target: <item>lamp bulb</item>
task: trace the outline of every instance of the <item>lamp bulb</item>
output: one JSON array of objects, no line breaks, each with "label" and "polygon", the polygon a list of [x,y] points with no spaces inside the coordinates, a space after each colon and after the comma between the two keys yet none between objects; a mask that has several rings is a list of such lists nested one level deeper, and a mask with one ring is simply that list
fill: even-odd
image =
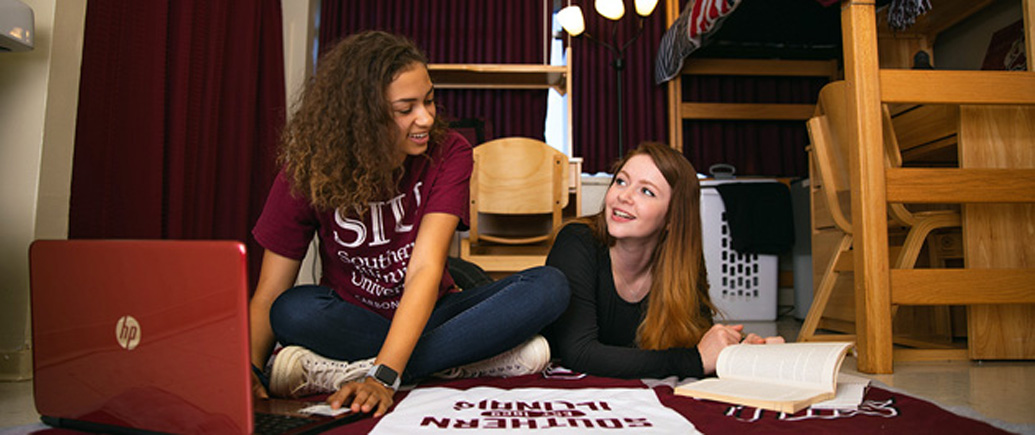
[{"label": "lamp bulb", "polygon": [[613,20],[620,20],[624,15],[625,11],[625,7],[622,0],[595,0],[595,8],[598,13],[608,19]]},{"label": "lamp bulb", "polygon": [[642,17],[646,17],[652,14],[657,4],[658,0],[635,0],[635,5],[636,13]]},{"label": "lamp bulb", "polygon": [[570,35],[574,37],[578,36],[585,31],[584,17],[579,6],[569,6],[560,10],[557,15],[557,18],[564,30]]}]

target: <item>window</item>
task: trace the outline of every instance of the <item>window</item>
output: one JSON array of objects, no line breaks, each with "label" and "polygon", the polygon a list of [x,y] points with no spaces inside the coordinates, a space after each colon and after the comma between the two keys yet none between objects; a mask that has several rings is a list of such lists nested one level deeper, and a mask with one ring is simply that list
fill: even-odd
[{"label": "window", "polygon": [[[568,95],[562,95],[553,89],[549,89],[545,127],[545,142],[572,158],[571,144],[568,142],[570,122],[566,108]],[[565,65],[567,61],[564,57],[563,40],[559,38],[551,38],[550,55],[550,65]],[[551,35],[562,34],[555,12],[551,21],[552,25]]]}]

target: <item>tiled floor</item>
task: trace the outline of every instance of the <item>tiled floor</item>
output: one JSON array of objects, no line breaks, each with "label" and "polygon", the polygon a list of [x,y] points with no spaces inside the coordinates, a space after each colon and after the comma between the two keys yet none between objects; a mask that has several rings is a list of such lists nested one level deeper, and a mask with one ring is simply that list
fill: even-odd
[{"label": "tiled floor", "polygon": [[[951,362],[912,362],[895,364],[895,373],[891,375],[864,375],[870,378],[912,395],[930,400],[950,410],[968,415],[969,410],[977,411],[975,415],[1021,425],[1029,425],[1024,432],[1035,432],[1035,361],[1001,361],[987,362],[955,361]],[[846,372],[855,373],[855,359],[847,359],[843,367]]]},{"label": "tiled floor", "polygon": [[[985,419],[1001,420],[999,426],[1025,433],[1035,433],[1035,361],[1011,362],[964,362],[928,362],[896,363],[894,375],[864,375],[891,387],[915,396],[933,401],[952,411]],[[33,403],[31,381],[17,382],[0,382],[0,435],[8,428],[31,424],[39,422]],[[786,337],[795,337],[799,323],[791,318],[774,323],[748,324],[747,329],[770,334],[774,331]],[[842,368],[849,373],[857,373],[854,357],[848,357]]]}]

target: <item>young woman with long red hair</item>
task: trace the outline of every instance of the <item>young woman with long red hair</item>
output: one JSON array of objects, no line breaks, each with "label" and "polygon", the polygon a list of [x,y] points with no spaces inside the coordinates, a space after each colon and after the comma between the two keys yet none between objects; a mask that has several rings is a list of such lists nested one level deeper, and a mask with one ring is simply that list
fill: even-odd
[{"label": "young woman with long red hair", "polygon": [[615,164],[615,174],[605,196],[604,208],[599,214],[561,228],[546,263],[558,268],[567,276],[571,290],[571,300],[564,314],[545,331],[555,357],[567,368],[594,375],[627,378],[699,377],[713,373],[719,351],[726,346],[743,341],[749,343],[783,342],[781,337],[762,338],[754,334],[742,335],[742,325],[713,324],[715,309],[709,298],[701,235],[700,188],[695,170],[683,155],[663,144],[646,141]]}]

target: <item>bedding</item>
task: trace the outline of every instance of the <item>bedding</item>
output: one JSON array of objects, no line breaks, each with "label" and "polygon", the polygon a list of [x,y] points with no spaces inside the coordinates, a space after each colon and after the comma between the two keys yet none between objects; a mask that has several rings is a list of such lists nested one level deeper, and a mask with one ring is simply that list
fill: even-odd
[{"label": "bedding", "polygon": [[[729,15],[733,13],[740,4],[742,0],[687,0],[679,15],[662,36],[655,60],[654,83],[660,85],[679,75],[686,58],[709,43],[709,38],[717,32]],[[877,8],[887,8],[887,18],[889,27],[893,30],[902,31],[915,24],[917,17],[928,12],[932,8],[930,0],[876,0]],[[841,0],[816,0],[821,6],[830,7],[839,4]],[[790,41],[767,41],[775,43]],[[794,13],[791,9],[786,13]]]},{"label": "bedding", "polygon": [[707,36],[717,30],[725,18],[736,9],[741,0],[689,0],[683,10],[663,36],[658,51],[655,63],[655,84],[661,84],[668,81],[677,76],[682,69],[685,58],[705,44]]}]

